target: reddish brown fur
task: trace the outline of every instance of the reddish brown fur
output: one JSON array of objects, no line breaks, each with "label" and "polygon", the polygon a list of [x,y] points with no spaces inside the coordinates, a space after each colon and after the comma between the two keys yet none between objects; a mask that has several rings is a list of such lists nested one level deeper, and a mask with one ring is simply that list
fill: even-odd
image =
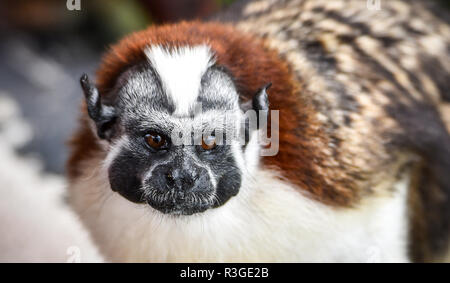
[{"label": "reddish brown fur", "polygon": [[[191,45],[208,44],[215,53],[217,63],[227,68],[233,76],[243,101],[249,100],[258,89],[269,82],[274,83],[269,92],[270,108],[280,110],[280,137],[279,152],[276,156],[263,158],[264,166],[276,168],[286,180],[311,193],[313,197],[328,204],[337,205],[349,205],[357,198],[357,194],[348,181],[333,180],[333,185],[326,181],[327,177],[323,175],[326,169],[322,164],[326,157],[321,153],[320,148],[327,145],[327,139],[321,130],[317,121],[313,118],[314,112],[301,95],[301,86],[293,77],[288,66],[275,52],[264,47],[263,42],[249,35],[243,35],[231,27],[222,24],[208,23],[184,23],[154,27],[130,35],[111,48],[104,57],[98,72],[97,82],[101,95],[107,95],[114,86],[119,75],[132,65],[145,60],[144,50],[147,46],[159,44],[169,47]],[[70,177],[75,177],[81,161],[89,157],[99,147],[95,147],[94,137],[83,119],[84,124],[73,140],[74,150],[68,165],[68,170]]]},{"label": "reddish brown fur", "polygon": [[97,144],[96,139],[91,129],[89,129],[89,125],[85,117],[87,117],[86,105],[83,102],[82,114],[83,116],[80,120],[80,126],[77,132],[70,141],[70,144],[72,148],[72,151],[67,164],[67,173],[70,178],[74,178],[78,176],[82,173],[81,170],[83,165],[82,162],[88,159],[98,152],[101,151],[101,147]]}]

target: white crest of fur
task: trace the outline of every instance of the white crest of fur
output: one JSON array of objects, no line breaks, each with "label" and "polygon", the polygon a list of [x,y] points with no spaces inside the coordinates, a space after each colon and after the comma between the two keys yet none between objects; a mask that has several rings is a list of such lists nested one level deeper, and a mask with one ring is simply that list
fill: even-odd
[{"label": "white crest of fur", "polygon": [[158,74],[162,82],[166,94],[175,105],[175,115],[186,115],[191,108],[195,103],[198,96],[202,77],[206,70],[214,63],[213,56],[209,47],[205,45],[180,47],[172,50],[168,50],[158,45],[146,48],[145,53],[153,67]]}]

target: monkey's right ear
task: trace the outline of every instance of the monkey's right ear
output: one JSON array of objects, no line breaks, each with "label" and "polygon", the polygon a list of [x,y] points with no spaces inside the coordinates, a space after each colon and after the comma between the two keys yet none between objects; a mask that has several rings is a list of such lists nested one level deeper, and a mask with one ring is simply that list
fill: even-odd
[{"label": "monkey's right ear", "polygon": [[101,98],[97,89],[90,81],[87,74],[83,74],[80,79],[81,86],[83,90],[85,97],[87,106],[88,114],[95,123],[97,130],[98,138],[110,140],[113,134],[114,123],[116,119],[116,115],[114,107],[105,105],[101,103]]}]

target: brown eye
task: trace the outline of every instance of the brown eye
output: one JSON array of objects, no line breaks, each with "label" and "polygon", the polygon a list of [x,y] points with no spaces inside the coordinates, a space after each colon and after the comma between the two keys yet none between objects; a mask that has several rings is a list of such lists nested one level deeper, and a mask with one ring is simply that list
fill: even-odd
[{"label": "brown eye", "polygon": [[164,136],[155,132],[151,132],[146,135],[145,134],[145,139],[148,145],[155,149],[159,149],[163,148],[166,144],[166,140]]},{"label": "brown eye", "polygon": [[207,138],[203,137],[202,140],[202,145],[201,145],[204,150],[211,150],[215,148],[216,146],[216,140],[214,136],[208,136]]}]

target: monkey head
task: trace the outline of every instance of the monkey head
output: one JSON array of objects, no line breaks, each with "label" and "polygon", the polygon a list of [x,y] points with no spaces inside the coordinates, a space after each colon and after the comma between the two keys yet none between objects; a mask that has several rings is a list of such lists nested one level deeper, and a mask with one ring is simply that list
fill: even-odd
[{"label": "monkey head", "polygon": [[146,60],[130,67],[118,77],[114,87],[108,95],[101,94],[84,74],[80,80],[85,96],[89,116],[99,140],[105,145],[106,155],[104,166],[108,173],[110,188],[132,202],[149,204],[153,208],[165,214],[180,215],[190,215],[221,206],[238,193],[244,178],[251,173],[251,166],[257,163],[259,153],[255,135],[260,122],[256,127],[247,114],[250,110],[255,110],[255,115],[260,119],[268,109],[267,87],[263,87],[254,95],[254,99],[242,104],[233,78],[224,67],[216,64],[211,50],[205,45],[168,48],[157,45],[149,47],[145,50]]}]

